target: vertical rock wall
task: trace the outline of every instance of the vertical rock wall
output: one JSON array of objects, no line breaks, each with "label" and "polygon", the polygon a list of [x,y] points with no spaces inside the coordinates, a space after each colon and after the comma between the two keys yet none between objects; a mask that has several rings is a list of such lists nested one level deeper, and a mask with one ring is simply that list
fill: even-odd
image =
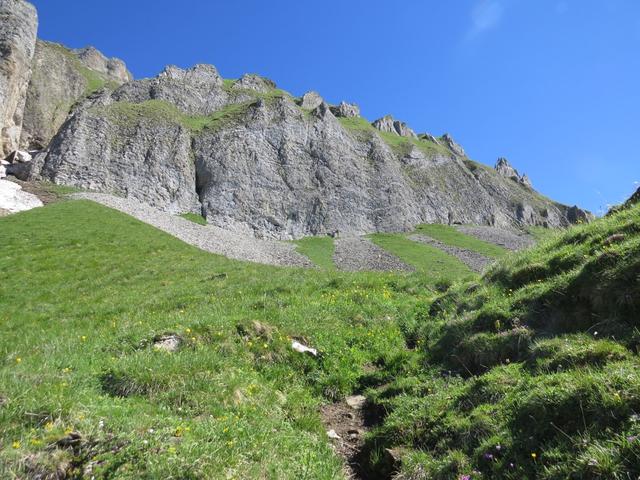
[{"label": "vertical rock wall", "polygon": [[27,91],[31,74],[31,64],[35,49],[38,22],[36,8],[24,0],[0,0],[0,159],[18,148],[21,134],[22,120]]}]

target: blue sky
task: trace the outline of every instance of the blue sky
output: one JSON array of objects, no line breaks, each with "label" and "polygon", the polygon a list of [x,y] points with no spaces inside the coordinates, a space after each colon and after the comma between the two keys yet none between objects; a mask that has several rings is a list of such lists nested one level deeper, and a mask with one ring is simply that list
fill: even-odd
[{"label": "blue sky", "polygon": [[621,202],[637,188],[640,175],[640,0],[405,0],[397,3],[386,0],[247,0],[240,2],[209,0],[112,0],[92,3],[85,0],[33,0],[40,12],[40,37],[75,47],[94,45],[108,55],[123,58],[137,79],[156,75],[167,63],[187,67],[197,63],[213,63],[225,78],[235,78],[250,71],[272,78],[279,86],[297,95],[316,89],[330,102],[353,101],[360,105],[364,116],[372,120],[390,112],[419,132],[451,133],[474,160],[493,165],[498,156],[506,156],[519,171],[529,174],[537,190],[563,203],[577,204],[600,214],[607,204]]}]

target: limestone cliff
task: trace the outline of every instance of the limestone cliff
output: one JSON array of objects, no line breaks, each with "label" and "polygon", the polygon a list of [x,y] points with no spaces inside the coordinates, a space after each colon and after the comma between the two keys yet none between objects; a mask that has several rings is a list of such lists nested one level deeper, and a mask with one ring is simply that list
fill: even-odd
[{"label": "limestone cliff", "polygon": [[465,223],[501,225],[567,225],[576,212],[545,198],[520,181],[505,177],[501,172],[471,161],[451,136],[415,135],[407,125],[388,116],[373,125],[358,115],[355,105],[330,106],[315,92],[298,100],[266,80],[251,74],[237,81],[224,81],[212,66],[200,65],[188,70],[170,67],[157,77],[128,83],[112,92],[102,91],[81,102],[53,140],[40,174],[57,183],[125,195],[172,212],[195,211],[204,215],[210,223],[244,233],[284,239],[337,231],[348,233],[407,230],[422,222]]},{"label": "limestone cliff", "polygon": [[20,144],[23,149],[40,149],[45,148],[64,122],[75,103],[82,98],[104,87],[115,88],[133,79],[124,63],[117,59],[108,59],[92,46],[75,51],[58,44],[37,40],[33,63],[33,69],[27,94],[22,133]]},{"label": "limestone cliff", "polygon": [[35,8],[28,2],[21,0],[0,0],[0,159],[17,149],[21,134],[23,113],[29,81],[31,74],[31,64],[35,48],[38,21]]}]

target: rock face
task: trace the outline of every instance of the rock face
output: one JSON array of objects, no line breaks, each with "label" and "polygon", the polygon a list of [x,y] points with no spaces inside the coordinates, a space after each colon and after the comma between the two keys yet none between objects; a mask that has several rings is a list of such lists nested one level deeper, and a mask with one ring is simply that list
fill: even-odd
[{"label": "rock face", "polygon": [[108,59],[97,50],[91,47],[79,50],[70,50],[61,45],[38,40],[33,61],[33,70],[27,95],[21,143],[22,148],[35,149],[45,148],[64,122],[74,104],[80,99],[105,86],[114,88],[131,80],[131,76],[123,62],[117,59]]},{"label": "rock face", "polygon": [[0,159],[18,148],[21,133],[23,113],[31,71],[31,64],[35,49],[37,28],[37,14],[35,8],[24,0],[0,0]]},{"label": "rock face", "polygon": [[[43,177],[53,182],[127,196],[171,212],[195,211],[203,214],[209,223],[244,234],[284,239],[339,231],[343,234],[407,230],[422,222],[486,224],[495,226],[529,224],[557,226],[569,224],[569,208],[550,201],[488,167],[470,161],[450,136],[419,139],[391,117],[382,118],[376,125],[344,123],[325,102],[309,95],[299,104],[287,93],[275,89],[251,88],[255,79],[225,83],[212,66],[199,65],[186,71],[170,66],[156,78],[127,83],[113,92],[103,91],[80,102],[51,143],[48,154],[35,162]],[[387,144],[378,130],[397,134],[399,139]]]}]

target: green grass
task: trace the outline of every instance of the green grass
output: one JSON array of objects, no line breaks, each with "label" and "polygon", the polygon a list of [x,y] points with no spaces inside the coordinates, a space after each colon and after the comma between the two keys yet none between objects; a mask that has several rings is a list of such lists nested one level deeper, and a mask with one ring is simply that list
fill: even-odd
[{"label": "green grass", "polygon": [[555,479],[574,478],[617,479],[636,478],[640,473],[640,362],[638,358],[640,299],[640,207],[553,235],[537,247],[499,260],[479,282],[459,282],[438,298],[418,307],[412,328],[406,329],[407,342],[421,351],[424,370],[415,375],[401,375],[384,387],[366,392],[371,402],[389,414],[366,443],[374,471],[385,467],[378,454],[386,448],[400,448],[403,452],[402,473],[408,478],[458,478]]},{"label": "green grass", "polygon": [[[626,479],[640,476],[640,325],[640,205],[550,237],[537,247],[501,258],[482,278],[467,273],[440,252],[397,235],[374,235],[372,240],[419,268],[417,274],[350,273],[270,267],[228,260],[196,249],[118,212],[84,201],[66,201],[0,219],[0,243],[22,247],[5,251],[0,263],[0,477],[43,477],[60,469],[79,479],[89,467],[94,478],[341,478],[341,463],[331,448],[318,414],[319,405],[362,391],[382,420],[367,437],[362,459],[366,478],[385,478],[398,472],[400,478],[475,479]],[[153,339],[170,333],[183,340],[178,353],[154,351]],[[301,356],[289,347],[292,336],[320,350],[320,358]],[[58,443],[73,430],[83,439],[72,449]],[[401,462],[391,468],[384,449],[396,451]],[[327,260],[327,243],[311,246]],[[435,273],[442,272],[443,280],[434,284]]]},{"label": "green grass", "polygon": [[201,215],[193,213],[184,213],[180,215],[180,216],[194,223],[201,225],[206,225],[207,223],[206,219]]},{"label": "green grass", "polygon": [[562,230],[558,229],[548,228],[537,226],[530,226],[525,230],[535,238],[537,242],[541,242],[554,237],[562,233]]},{"label": "green grass", "polygon": [[[423,277],[372,273],[354,274],[270,267],[230,260],[203,252],[122,214],[89,202],[72,200],[0,219],[0,242],[22,248],[7,250],[0,258],[0,476],[8,478],[52,474],[58,467],[77,477],[90,464],[95,478],[341,478],[342,465],[330,446],[318,414],[319,405],[358,390],[374,365],[401,364],[412,355],[406,350],[401,326],[412,317],[413,305],[429,291]],[[153,339],[162,334],[177,334],[183,339],[181,350],[173,354],[153,350]],[[299,338],[323,352],[320,360],[298,354],[290,348],[290,337]],[[84,440],[73,450],[54,446],[71,431],[78,431]]]},{"label": "green grass", "polygon": [[499,246],[477,239],[473,236],[467,235],[459,231],[454,227],[448,225],[438,224],[421,224],[416,229],[416,233],[423,233],[443,243],[469,250],[479,253],[488,257],[497,258],[504,256],[507,252],[507,250]]},{"label": "green grass", "polygon": [[396,234],[381,233],[368,236],[374,243],[397,256],[406,263],[412,266],[420,272],[428,275],[432,282],[449,282],[467,277],[473,277],[474,273],[463,263],[455,257],[450,255],[435,247],[410,240],[406,238],[404,234]]},{"label": "green grass", "polygon": [[326,236],[322,237],[308,237],[295,241],[298,252],[306,256],[316,265],[321,268],[329,270],[335,269],[333,258],[335,247],[333,238]]}]

